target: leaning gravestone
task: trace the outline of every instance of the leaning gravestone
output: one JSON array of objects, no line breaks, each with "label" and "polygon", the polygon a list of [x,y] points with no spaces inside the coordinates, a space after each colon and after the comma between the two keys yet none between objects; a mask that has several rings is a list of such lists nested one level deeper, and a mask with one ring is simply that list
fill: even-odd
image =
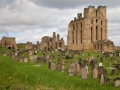
[{"label": "leaning gravestone", "polygon": [[56,70],[56,64],[53,62],[51,62],[50,65],[50,69],[52,70]]},{"label": "leaning gravestone", "polygon": [[74,74],[74,72],[73,67],[69,67],[71,68],[68,68],[68,76],[73,76]]},{"label": "leaning gravestone", "polygon": [[87,67],[86,69],[85,67],[81,69],[81,78],[83,79],[87,79]]},{"label": "leaning gravestone", "polygon": [[98,72],[97,68],[94,68],[92,71],[92,78],[96,78],[94,79],[98,78]]}]

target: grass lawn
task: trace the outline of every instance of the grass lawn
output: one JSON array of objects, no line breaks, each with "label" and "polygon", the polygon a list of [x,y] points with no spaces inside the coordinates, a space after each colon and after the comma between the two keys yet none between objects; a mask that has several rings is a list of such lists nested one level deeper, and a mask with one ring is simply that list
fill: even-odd
[{"label": "grass lawn", "polygon": [[[0,55],[0,90],[109,90],[119,90],[120,88],[115,88],[113,83],[106,83],[102,85],[99,85],[98,83],[98,79],[92,79],[91,76],[91,69],[89,65],[89,70],[88,79],[84,80],[82,80],[80,76],[76,76],[70,77],[67,75],[67,70],[65,73],[61,73],[59,70],[51,71],[49,68],[48,70],[48,66],[49,65],[40,63],[30,64],[29,62],[27,63],[15,62],[8,56],[6,56],[6,57],[1,54]],[[106,58],[104,62],[103,63],[104,67],[107,71],[108,73],[108,77],[112,78],[116,77],[120,77],[120,76],[117,75],[113,76],[110,75],[111,71],[108,67],[108,63],[110,60],[110,58]],[[81,57],[84,60],[87,56],[88,58],[88,53],[90,53],[90,55],[94,55],[95,56],[100,55],[99,53],[91,52],[85,52],[85,55]],[[75,55],[74,61],[78,59],[77,55]],[[69,65],[71,61],[73,61],[74,60],[69,60],[68,59]],[[55,62],[58,60],[56,59],[52,60]],[[39,53],[36,55],[40,56],[41,54]],[[40,65],[41,66],[36,66],[36,65]],[[0,51],[2,50],[0,47]],[[97,60],[100,61],[100,59]],[[63,61],[65,61],[64,59]]]}]

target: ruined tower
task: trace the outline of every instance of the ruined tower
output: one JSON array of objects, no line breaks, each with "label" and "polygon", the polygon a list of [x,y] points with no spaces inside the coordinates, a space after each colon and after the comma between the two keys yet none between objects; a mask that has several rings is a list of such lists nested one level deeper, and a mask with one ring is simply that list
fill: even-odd
[{"label": "ruined tower", "polygon": [[107,26],[108,22],[106,16],[106,6],[100,6],[97,8],[96,8],[93,6],[89,6],[88,8],[84,8],[84,17],[82,17],[82,13],[78,13],[77,15],[77,19],[75,16],[74,19],[75,20],[70,21],[69,25],[68,26],[68,35],[67,39],[68,49],[77,50],[95,51],[107,50],[105,48],[105,46],[106,44],[104,43],[111,42],[111,48],[112,52],[114,48],[113,48],[114,46],[112,41],[108,40],[108,34],[107,36],[108,31],[107,28],[108,28]]}]

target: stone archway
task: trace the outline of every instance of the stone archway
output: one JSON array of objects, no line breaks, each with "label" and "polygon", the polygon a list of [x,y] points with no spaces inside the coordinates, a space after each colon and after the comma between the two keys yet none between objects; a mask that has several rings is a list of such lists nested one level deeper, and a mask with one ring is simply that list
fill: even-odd
[{"label": "stone archway", "polygon": [[8,47],[8,49],[13,49],[10,47]]}]

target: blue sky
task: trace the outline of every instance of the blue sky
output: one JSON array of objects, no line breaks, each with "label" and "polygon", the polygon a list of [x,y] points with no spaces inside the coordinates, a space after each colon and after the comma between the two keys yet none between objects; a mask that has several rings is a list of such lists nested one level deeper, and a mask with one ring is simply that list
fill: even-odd
[{"label": "blue sky", "polygon": [[84,13],[84,8],[86,8],[90,5],[95,6],[96,8],[100,5],[107,6],[107,10],[108,28],[108,38],[114,42],[115,46],[120,46],[120,39],[119,41],[120,35],[120,17],[119,19],[120,11],[120,4],[119,6],[120,0],[113,1],[105,0],[0,0],[0,39],[4,36],[12,37],[16,37],[16,42],[19,43],[25,43],[28,41],[35,43],[42,40],[40,39],[44,36],[52,36],[52,33],[55,32],[59,34],[60,34],[61,39],[63,37],[66,43],[67,41],[67,37],[68,25],[70,21],[76,17],[77,13]]}]

